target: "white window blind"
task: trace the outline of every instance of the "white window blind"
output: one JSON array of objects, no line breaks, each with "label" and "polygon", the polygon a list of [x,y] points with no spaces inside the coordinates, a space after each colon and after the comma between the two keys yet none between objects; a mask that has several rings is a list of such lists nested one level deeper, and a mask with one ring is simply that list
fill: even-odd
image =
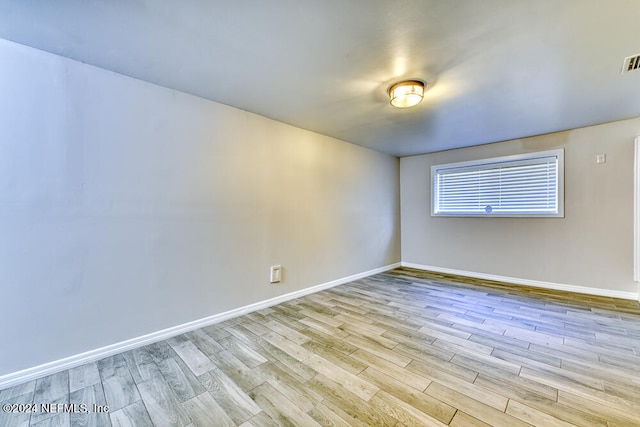
[{"label": "white window blind", "polygon": [[440,216],[563,216],[563,149],[522,155],[501,157],[476,161],[432,166],[433,189],[433,204],[432,215]]}]

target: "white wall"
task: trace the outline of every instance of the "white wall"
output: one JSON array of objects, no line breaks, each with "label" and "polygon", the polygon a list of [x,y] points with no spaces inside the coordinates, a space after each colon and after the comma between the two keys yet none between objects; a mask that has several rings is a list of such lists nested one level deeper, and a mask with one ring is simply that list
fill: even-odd
[{"label": "white wall", "polygon": [[[640,118],[529,138],[406,158],[401,158],[401,193],[402,259],[407,263],[579,287],[618,292],[637,293],[637,288],[633,280],[633,223],[634,139],[640,132]],[[430,216],[430,165],[552,149],[565,148],[565,218],[447,218]],[[606,164],[596,164],[596,154],[607,154]]]},{"label": "white wall", "polygon": [[[399,220],[399,159],[218,104],[11,43],[0,39],[0,285],[0,323],[3,327],[0,355],[0,375],[48,362],[400,261]],[[286,269],[283,284],[268,285],[269,266],[278,263]]]}]

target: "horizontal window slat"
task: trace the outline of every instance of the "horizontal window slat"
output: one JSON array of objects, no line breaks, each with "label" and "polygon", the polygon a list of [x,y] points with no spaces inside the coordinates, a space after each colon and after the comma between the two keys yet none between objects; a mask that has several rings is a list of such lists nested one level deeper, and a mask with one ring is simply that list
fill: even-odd
[{"label": "horizontal window slat", "polygon": [[485,174],[461,175],[442,175],[440,176],[443,181],[468,181],[487,180],[503,178],[521,177],[538,176],[553,176],[557,175],[556,171],[532,171],[521,173],[509,173]]},{"label": "horizontal window slat", "polygon": [[554,165],[541,165],[533,167],[519,167],[511,168],[505,167],[492,169],[466,170],[440,170],[438,175],[447,177],[454,176],[463,177],[482,176],[486,176],[506,174],[522,174],[542,172],[554,173],[558,168]]},{"label": "horizontal window slat", "polygon": [[463,180],[439,180],[439,185],[444,187],[449,186],[461,186],[459,185],[475,186],[489,184],[496,184],[503,183],[507,184],[512,182],[519,183],[529,183],[532,185],[556,182],[556,177],[551,177],[546,175],[540,176],[532,175],[534,176],[522,176],[500,177],[496,179],[485,179]]}]

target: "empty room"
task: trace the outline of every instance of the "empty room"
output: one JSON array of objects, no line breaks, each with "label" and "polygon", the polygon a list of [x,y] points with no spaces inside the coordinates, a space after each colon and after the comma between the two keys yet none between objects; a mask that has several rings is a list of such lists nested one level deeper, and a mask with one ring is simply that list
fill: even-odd
[{"label": "empty room", "polygon": [[0,427],[90,426],[458,426],[640,426],[640,26],[640,2],[633,0],[270,0],[131,0],[2,0],[0,12]]}]

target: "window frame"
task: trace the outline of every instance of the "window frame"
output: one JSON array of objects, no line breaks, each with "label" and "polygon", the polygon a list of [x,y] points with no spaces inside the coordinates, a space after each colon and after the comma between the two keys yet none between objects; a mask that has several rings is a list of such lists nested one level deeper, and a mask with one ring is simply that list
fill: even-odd
[{"label": "window frame", "polygon": [[[564,149],[550,150],[495,157],[475,160],[433,165],[431,167],[431,217],[467,217],[490,218],[502,217],[545,218],[564,218]],[[557,203],[557,212],[553,213],[546,212],[544,213],[528,212],[510,213],[476,212],[458,212],[454,213],[442,212],[436,212],[438,192],[438,185],[437,175],[440,171],[461,168],[466,168],[477,166],[479,169],[490,164],[512,162],[520,162],[529,160],[533,161],[545,157],[557,157],[556,185]]]}]

